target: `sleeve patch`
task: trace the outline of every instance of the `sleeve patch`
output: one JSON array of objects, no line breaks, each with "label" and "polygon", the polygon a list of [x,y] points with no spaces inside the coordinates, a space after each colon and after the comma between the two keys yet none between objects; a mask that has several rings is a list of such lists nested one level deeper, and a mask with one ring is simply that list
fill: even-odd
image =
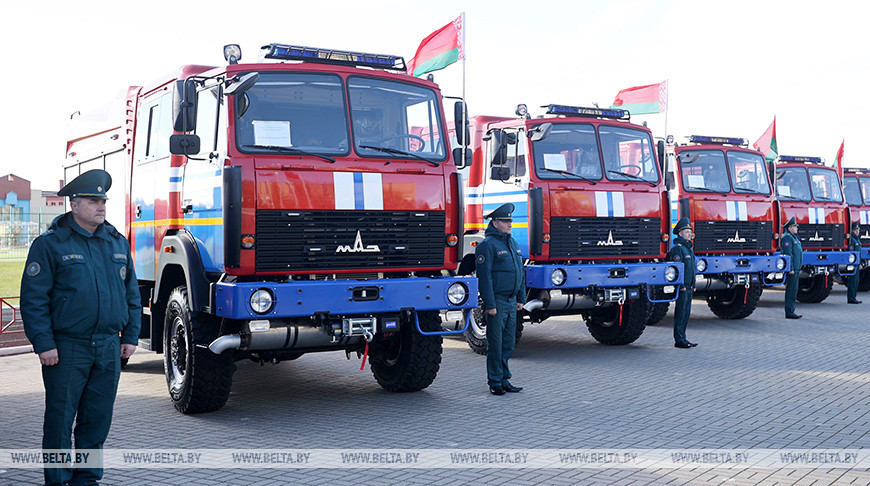
[{"label": "sleeve patch", "polygon": [[680,255],[676,255],[674,258],[674,261],[679,261],[681,260],[681,256]]},{"label": "sleeve patch", "polygon": [[26,273],[29,277],[34,277],[38,275],[40,273],[41,269],[40,264],[36,262],[32,262],[27,266]]},{"label": "sleeve patch", "polygon": [[477,263],[481,264],[485,262],[485,257],[483,254],[479,254],[477,258]]}]

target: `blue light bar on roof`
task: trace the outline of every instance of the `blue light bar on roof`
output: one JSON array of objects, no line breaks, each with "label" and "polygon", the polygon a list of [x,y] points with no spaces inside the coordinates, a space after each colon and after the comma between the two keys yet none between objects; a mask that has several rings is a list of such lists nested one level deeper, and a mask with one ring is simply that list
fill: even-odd
[{"label": "blue light bar on roof", "polygon": [[843,169],[846,174],[866,175],[870,175],[870,169],[864,168],[860,168],[848,167]]},{"label": "blue light bar on roof", "polygon": [[589,116],[605,118],[620,119],[629,119],[630,114],[627,110],[617,109],[609,109],[582,107],[551,104],[543,106],[547,108],[546,114],[556,115],[577,116]]},{"label": "blue light bar on roof", "polygon": [[702,143],[713,144],[726,144],[742,146],[747,144],[746,140],[742,138],[726,137],[714,137],[708,136],[692,135],[690,138],[690,142],[693,143],[704,144]]},{"label": "blue light bar on roof", "polygon": [[793,156],[783,155],[779,157],[779,161],[784,162],[809,163],[823,163],[823,160],[819,157],[797,156]]},{"label": "blue light bar on roof", "polygon": [[292,60],[356,66],[363,66],[382,69],[401,71],[406,71],[406,66],[403,57],[395,56],[317,48],[277,44],[273,43],[260,48],[266,53],[262,56],[267,59],[286,60]]}]

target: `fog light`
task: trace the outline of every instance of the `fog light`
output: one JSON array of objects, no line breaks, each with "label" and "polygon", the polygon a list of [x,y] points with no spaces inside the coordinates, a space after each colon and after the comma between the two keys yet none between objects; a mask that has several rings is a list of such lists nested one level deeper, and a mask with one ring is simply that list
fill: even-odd
[{"label": "fog light", "polygon": [[779,258],[776,262],[776,267],[778,270],[782,270],[785,269],[786,264],[786,260],[783,258]]},{"label": "fog light", "polygon": [[857,255],[854,253],[850,253],[848,259],[849,263],[855,263],[857,260]]},{"label": "fog light", "polygon": [[451,284],[447,291],[447,297],[449,302],[453,305],[460,305],[464,303],[467,299],[468,295],[468,291],[465,285],[459,282]]},{"label": "fog light", "polygon": [[450,311],[446,312],[446,320],[449,321],[459,321],[463,319],[463,311]]},{"label": "fog light", "polygon": [[273,297],[270,291],[266,289],[258,289],[250,296],[250,307],[255,313],[262,314],[269,312],[272,308],[274,301]]},{"label": "fog light", "polygon": [[674,266],[668,266],[665,271],[665,277],[667,281],[672,282],[676,280],[678,275],[678,271],[676,267]]},{"label": "fog light", "polygon": [[705,259],[698,259],[696,264],[696,268],[698,272],[704,272],[707,268],[707,263]]},{"label": "fog light", "polygon": [[566,279],[566,274],[564,270],[560,269],[554,269],[551,275],[551,282],[556,286],[560,286],[565,283]]},{"label": "fog light", "polygon": [[267,320],[251,320],[248,324],[249,331],[253,333],[256,332],[264,332],[270,330],[270,322]]},{"label": "fog light", "polygon": [[676,287],[672,285],[667,285],[662,288],[664,294],[671,294],[675,292],[676,291]]}]

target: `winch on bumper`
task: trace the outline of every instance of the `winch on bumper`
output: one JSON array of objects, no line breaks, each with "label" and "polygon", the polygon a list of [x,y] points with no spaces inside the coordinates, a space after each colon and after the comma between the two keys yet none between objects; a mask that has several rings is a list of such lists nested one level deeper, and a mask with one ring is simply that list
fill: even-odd
[{"label": "winch on bumper", "polygon": [[677,299],[679,285],[682,280],[683,264],[678,262],[663,262],[659,263],[601,264],[579,264],[567,265],[547,264],[526,266],[526,287],[544,293],[547,297],[530,300],[525,307],[527,311],[542,309],[546,311],[565,311],[595,307],[607,303],[620,303],[639,298],[645,288],[645,297],[652,302],[671,302]]},{"label": "winch on bumper", "polygon": [[806,278],[818,275],[827,275],[835,272],[844,276],[852,275],[856,273],[860,264],[860,256],[858,252],[852,251],[803,251],[802,255],[803,265],[800,276],[802,278]]},{"label": "winch on bumper", "polygon": [[786,273],[790,265],[790,256],[777,254],[773,255],[739,256],[696,256],[696,281],[695,288],[700,291],[707,290],[718,290],[732,288],[736,286],[748,286],[759,281],[766,286],[780,285],[784,283]]},{"label": "winch on bumper", "polygon": [[[301,281],[279,282],[219,282],[214,285],[214,314],[234,320],[246,321],[239,333],[220,336],[208,346],[217,354],[227,349],[283,349],[340,345],[360,338],[370,341],[375,334],[399,331],[399,323],[403,316],[415,324],[416,332],[429,335],[456,334],[465,331],[421,331],[417,316],[418,311],[460,311],[477,307],[477,278],[469,277],[399,278],[398,279]],[[313,325],[299,325],[309,317]]]}]

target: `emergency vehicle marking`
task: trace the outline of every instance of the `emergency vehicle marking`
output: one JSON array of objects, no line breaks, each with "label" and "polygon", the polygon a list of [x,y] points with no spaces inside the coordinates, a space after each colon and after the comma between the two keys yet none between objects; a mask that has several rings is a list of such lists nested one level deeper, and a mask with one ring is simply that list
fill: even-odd
[{"label": "emergency vehicle marking", "polygon": [[727,219],[730,221],[748,221],[747,210],[747,205],[746,201],[726,201],[727,211]]},{"label": "emergency vehicle marking", "polygon": [[383,210],[383,192],[382,173],[333,172],[334,182],[335,210],[347,209],[354,210]]},{"label": "emergency vehicle marking", "polygon": [[809,218],[809,224],[825,224],[825,212],[824,208],[808,208]]},{"label": "emergency vehicle marking", "polygon": [[[528,194],[525,190],[502,192],[487,192],[485,195],[486,204],[483,203],[484,196],[482,189],[478,187],[472,192],[465,195],[470,204],[482,204],[482,214],[485,215],[496,209],[506,203],[513,203],[515,207],[512,226],[513,229],[522,228],[528,228],[527,215],[528,199]],[[486,229],[489,224],[485,221],[481,223],[466,222],[465,229]],[[518,235],[514,235],[515,239]]]},{"label": "emergency vehicle marking", "polygon": [[148,221],[139,221],[131,222],[130,226],[134,228],[152,227],[172,225],[223,225],[223,217],[217,218],[201,218],[179,219],[174,218]]},{"label": "emergency vehicle marking", "polygon": [[183,167],[169,167],[169,186],[168,188],[169,192],[180,192],[182,187]]},{"label": "emergency vehicle marking", "polygon": [[595,191],[596,213],[596,217],[625,217],[624,196],[623,192],[615,192]]},{"label": "emergency vehicle marking", "polygon": [[866,225],[870,224],[870,211],[860,211],[859,214],[860,224],[862,225]]}]

